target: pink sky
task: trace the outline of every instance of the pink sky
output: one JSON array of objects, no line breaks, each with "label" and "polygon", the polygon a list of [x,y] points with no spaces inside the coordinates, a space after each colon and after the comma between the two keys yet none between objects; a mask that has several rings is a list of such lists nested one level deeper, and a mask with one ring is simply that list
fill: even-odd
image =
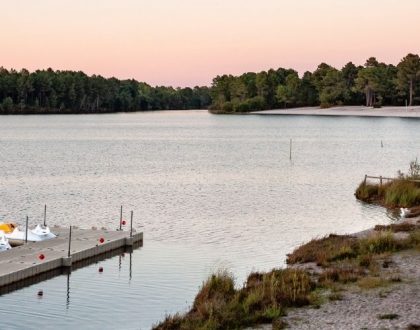
[{"label": "pink sky", "polygon": [[0,26],[0,66],[17,69],[26,68],[30,70],[47,68],[81,70],[89,74],[100,74],[107,77],[132,78],[155,85],[193,86],[211,83],[212,78],[223,73],[238,74],[249,71],[258,71],[281,67],[292,67],[302,73],[306,70],[314,70],[321,61],[340,67],[350,60],[360,65],[370,56],[375,56],[382,61],[395,64],[409,52],[420,53],[420,0],[414,0],[68,0],[2,0]]}]

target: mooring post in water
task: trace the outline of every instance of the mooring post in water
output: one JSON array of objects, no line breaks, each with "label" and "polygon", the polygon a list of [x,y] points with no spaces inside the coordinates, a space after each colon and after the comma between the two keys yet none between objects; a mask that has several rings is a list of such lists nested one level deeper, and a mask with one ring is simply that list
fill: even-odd
[{"label": "mooring post in water", "polygon": [[25,236],[25,243],[27,243],[28,233],[28,226],[29,218],[30,217],[26,216],[26,221]]},{"label": "mooring post in water", "polygon": [[381,139],[381,148],[383,148],[383,141]]},{"label": "mooring post in water", "polygon": [[130,238],[132,238],[133,234],[132,236],[133,232],[133,211],[131,211],[131,215],[130,226]]},{"label": "mooring post in water", "polygon": [[71,247],[72,231],[72,226],[70,226],[69,231],[69,235],[68,250],[68,258],[72,257],[71,256]]},{"label": "mooring post in water", "polygon": [[365,175],[364,182],[364,186],[366,186],[367,179],[367,175]]},{"label": "mooring post in water", "polygon": [[45,203],[44,208],[44,227],[46,227],[46,218],[47,206]]},{"label": "mooring post in water", "polygon": [[381,175],[380,178],[380,187],[382,187],[383,179]]},{"label": "mooring post in water", "polygon": [[120,222],[119,229],[121,232],[122,228],[122,223],[123,211],[123,207],[121,204],[120,213]]},{"label": "mooring post in water", "polygon": [[289,157],[291,161],[292,159],[292,139],[290,139],[290,152]]}]

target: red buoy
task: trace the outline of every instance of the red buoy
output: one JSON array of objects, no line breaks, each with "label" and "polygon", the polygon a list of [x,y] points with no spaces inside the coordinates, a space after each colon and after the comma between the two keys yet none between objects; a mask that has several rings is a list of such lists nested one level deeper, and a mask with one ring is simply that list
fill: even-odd
[{"label": "red buoy", "polygon": [[98,268],[99,273],[103,273],[103,267],[99,267],[99,270]]},{"label": "red buoy", "polygon": [[99,241],[102,245],[105,241],[103,237],[102,236],[99,240]]},{"label": "red buoy", "polygon": [[124,225],[126,225],[126,221],[124,219],[122,222],[122,225],[126,226]]},{"label": "red buoy", "polygon": [[44,254],[40,254],[38,257],[41,261],[45,259],[45,255]]}]

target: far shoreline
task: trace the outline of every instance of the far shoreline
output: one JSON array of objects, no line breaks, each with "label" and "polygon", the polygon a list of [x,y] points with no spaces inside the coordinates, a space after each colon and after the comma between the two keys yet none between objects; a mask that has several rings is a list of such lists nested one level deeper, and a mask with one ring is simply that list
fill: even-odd
[{"label": "far shoreline", "polygon": [[344,117],[367,117],[400,118],[420,119],[420,106],[405,107],[405,106],[400,107],[390,106],[379,108],[374,108],[362,106],[341,106],[339,107],[335,107],[323,109],[318,107],[308,107],[298,108],[282,109],[266,110],[250,112],[251,115],[260,115],[265,116],[269,115],[280,116],[321,116]]}]

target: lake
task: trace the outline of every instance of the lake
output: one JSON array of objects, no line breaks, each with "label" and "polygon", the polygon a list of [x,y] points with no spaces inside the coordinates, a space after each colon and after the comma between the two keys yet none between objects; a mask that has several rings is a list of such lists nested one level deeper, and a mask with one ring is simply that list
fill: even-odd
[{"label": "lake", "polygon": [[[114,257],[75,271],[70,276],[64,275],[0,296],[0,312],[3,316],[2,327],[10,329],[99,328],[149,329],[151,325],[163,319],[165,314],[185,311],[191,304],[200,284],[212,273],[221,269],[231,270],[240,286],[250,271],[284,267],[286,254],[305,241],[331,233],[351,233],[397,220],[398,216],[379,207],[365,205],[355,200],[353,192],[365,174],[395,176],[398,170],[407,171],[410,161],[419,156],[420,144],[419,120],[384,118],[280,116],[215,116],[203,111],[161,111],[157,112],[96,115],[0,116],[0,221],[13,221],[23,224],[27,214],[33,225],[43,220],[43,204],[48,204],[48,221],[50,225],[118,228],[120,205],[124,205],[124,217],[128,219],[130,210],[134,210],[134,228],[144,231],[144,246],[130,254]],[[292,161],[289,157],[289,139],[293,139]],[[36,294],[41,288],[45,294],[41,299]],[[98,273],[98,267],[103,267],[104,273]]]}]

